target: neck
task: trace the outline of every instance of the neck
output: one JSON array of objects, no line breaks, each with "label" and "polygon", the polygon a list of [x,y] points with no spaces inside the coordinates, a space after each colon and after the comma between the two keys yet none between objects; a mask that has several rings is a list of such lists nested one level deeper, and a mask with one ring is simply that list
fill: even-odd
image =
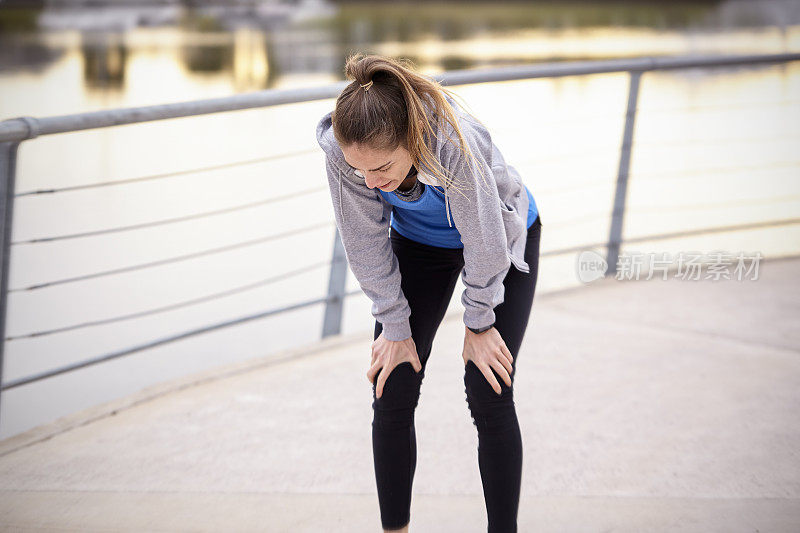
[{"label": "neck", "polygon": [[417,178],[417,172],[416,168],[412,165],[410,170],[403,182],[398,186],[398,189],[405,192],[406,191],[411,190],[415,183]]}]

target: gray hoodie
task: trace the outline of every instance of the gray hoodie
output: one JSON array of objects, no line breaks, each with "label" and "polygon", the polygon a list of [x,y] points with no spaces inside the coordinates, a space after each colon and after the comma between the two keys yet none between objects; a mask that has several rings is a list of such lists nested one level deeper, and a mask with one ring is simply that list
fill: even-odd
[{"label": "gray hoodie", "polygon": [[[465,289],[460,300],[465,308],[463,319],[465,326],[479,328],[495,322],[494,308],[504,301],[504,279],[512,263],[521,272],[530,273],[529,265],[524,261],[529,200],[518,172],[505,161],[486,128],[470,116],[450,96],[444,95],[458,116],[460,129],[477,162],[484,170],[484,177],[467,164],[458,147],[458,138],[450,125],[440,129],[429,147],[432,153],[457,181],[456,187],[445,186],[445,215],[450,225],[454,224],[461,237],[465,265],[461,274]],[[393,251],[389,235],[389,224],[392,205],[384,201],[377,188],[370,189],[345,161],[341,148],[334,136],[330,111],[318,123],[316,130],[317,141],[326,154],[326,168],[336,223],[350,268],[364,292],[373,303],[371,311],[375,319],[382,324],[384,338],[397,342],[411,336],[409,321],[411,310],[401,287],[401,277],[398,260]],[[422,166],[421,170],[432,176],[432,171]],[[447,140],[448,136],[455,140],[455,145]]]}]

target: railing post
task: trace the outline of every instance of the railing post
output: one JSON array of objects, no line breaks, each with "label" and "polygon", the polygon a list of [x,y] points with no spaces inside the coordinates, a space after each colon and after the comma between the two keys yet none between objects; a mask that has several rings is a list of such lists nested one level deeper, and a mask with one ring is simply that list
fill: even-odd
[{"label": "railing post", "polygon": [[631,151],[639,88],[642,71],[633,69],[630,73],[630,80],[626,116],[620,156],[613,209],[607,251],[607,268],[605,275],[616,275],[619,253],[622,240],[622,233],[625,210]]},{"label": "railing post", "polygon": [[336,228],[334,238],[333,255],[330,272],[328,292],[328,299],[325,308],[322,337],[339,334],[341,330],[347,271],[347,265],[344,247],[339,234],[338,228]]},{"label": "railing post", "polygon": [[[17,150],[20,142],[13,141],[11,142],[0,142],[0,226],[0,237],[2,241],[0,245],[0,290],[0,384],[2,384],[5,345],[4,341],[7,311],[7,297],[10,256],[10,245],[12,229],[14,195],[15,191],[15,179]],[[0,410],[2,406],[2,392],[0,392]]]}]

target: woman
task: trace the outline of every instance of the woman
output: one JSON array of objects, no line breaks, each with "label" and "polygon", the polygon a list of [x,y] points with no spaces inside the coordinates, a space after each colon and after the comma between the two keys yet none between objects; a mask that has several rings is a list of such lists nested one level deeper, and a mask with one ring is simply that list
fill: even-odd
[{"label": "woman", "polygon": [[336,222],[351,270],[372,302],[372,315],[376,318],[371,365],[366,375],[373,385],[372,447],[382,525],[385,531],[407,531],[410,518],[411,491],[416,462],[414,415],[433,339],[448,306],[459,274],[463,279],[465,392],[471,415],[478,432],[478,456],[490,532],[516,532],[521,479],[522,441],[513,400],[514,365],[528,322],[536,284],[541,224],[534,199],[513,167],[506,164],[483,124],[457,106],[450,92],[431,79],[415,72],[408,62],[381,56],[356,54],[348,58],[344,72],[352,82],[338,96],[334,110],[323,117],[317,125],[317,139],[326,154],[326,166]]}]

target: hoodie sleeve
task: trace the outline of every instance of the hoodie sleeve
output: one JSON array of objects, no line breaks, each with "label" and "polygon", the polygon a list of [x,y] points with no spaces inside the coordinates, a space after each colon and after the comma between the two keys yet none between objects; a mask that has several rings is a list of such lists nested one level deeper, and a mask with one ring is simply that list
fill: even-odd
[{"label": "hoodie sleeve", "polygon": [[371,312],[375,319],[382,324],[384,337],[389,340],[398,341],[411,337],[409,318],[411,313],[410,307],[401,287],[401,277],[398,260],[392,248],[389,236],[389,215],[391,207],[384,203],[377,190],[356,184],[341,176],[339,169],[326,156],[326,168],[336,222],[350,268],[364,292],[373,303]]},{"label": "hoodie sleeve", "polygon": [[504,301],[504,279],[511,265],[507,250],[507,243],[501,203],[492,169],[492,141],[485,128],[463,128],[465,138],[475,158],[474,162],[467,160],[460,150],[455,149],[450,157],[448,169],[457,181],[456,187],[448,188],[451,214],[463,244],[464,267],[462,273],[462,280],[465,288],[460,299],[465,308],[463,320],[467,327],[478,328],[495,323],[494,308]]}]

